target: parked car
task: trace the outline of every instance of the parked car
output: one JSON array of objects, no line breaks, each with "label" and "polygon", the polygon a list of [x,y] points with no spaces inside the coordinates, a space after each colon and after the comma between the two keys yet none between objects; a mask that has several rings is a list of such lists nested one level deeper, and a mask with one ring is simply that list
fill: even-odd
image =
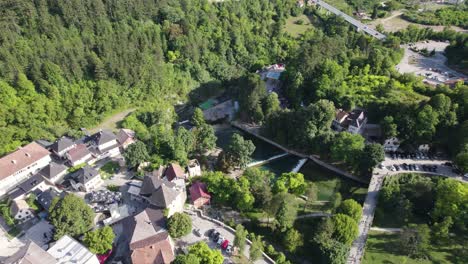
[{"label": "parked car", "polygon": [[206,234],[206,236],[209,236],[207,237],[212,238],[215,232],[215,229],[209,229]]},{"label": "parked car", "polygon": [[226,249],[226,251],[228,254],[232,254],[233,251],[233,247],[230,243]]},{"label": "parked car", "polygon": [[193,231],[196,236],[201,237],[202,236],[200,230],[201,229],[194,229]]},{"label": "parked car", "polygon": [[218,241],[219,237],[220,237],[220,233],[216,231],[215,232],[212,238],[214,242]]},{"label": "parked car", "polygon": [[228,240],[224,240],[221,245],[221,249],[226,250],[229,244],[229,241]]},{"label": "parked car", "polygon": [[221,246],[221,245],[225,240],[226,239],[222,236],[220,236],[217,241],[217,245],[220,246]]}]

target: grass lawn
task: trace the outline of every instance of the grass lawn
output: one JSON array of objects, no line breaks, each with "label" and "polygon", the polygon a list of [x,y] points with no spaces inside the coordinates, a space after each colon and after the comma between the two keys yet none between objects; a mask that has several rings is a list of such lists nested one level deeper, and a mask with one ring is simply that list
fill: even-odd
[{"label": "grass lawn", "polygon": [[101,176],[103,179],[107,179],[119,171],[120,167],[118,163],[113,161],[110,161],[100,168]]},{"label": "grass lawn", "polygon": [[427,259],[415,259],[402,255],[399,249],[399,239],[398,234],[392,234],[376,232],[370,232],[367,242],[366,251],[362,263],[365,264],[373,264],[382,263],[389,264],[393,263],[398,264],[402,263],[407,264],[424,264],[437,263],[441,264],[448,263],[467,263],[465,259],[461,259],[460,251],[464,250],[461,242],[462,238],[454,238],[445,245],[437,246],[431,245]]},{"label": "grass lawn", "polygon": [[300,172],[304,174],[305,179],[312,182],[317,186],[318,192],[318,201],[329,201],[332,195],[336,192],[340,192],[342,196],[343,200],[351,198],[361,203],[364,202],[367,191],[367,186],[365,185],[343,177],[338,175],[323,168],[314,163],[309,161],[302,168]]},{"label": "grass lawn", "polygon": [[[310,18],[305,15],[301,15],[297,17],[292,17],[292,16],[287,19],[285,25],[285,31],[291,35],[293,37],[298,37],[303,34],[309,29],[315,28],[314,27],[309,19]],[[302,25],[296,24],[297,23],[295,22],[300,20],[304,21]]]}]

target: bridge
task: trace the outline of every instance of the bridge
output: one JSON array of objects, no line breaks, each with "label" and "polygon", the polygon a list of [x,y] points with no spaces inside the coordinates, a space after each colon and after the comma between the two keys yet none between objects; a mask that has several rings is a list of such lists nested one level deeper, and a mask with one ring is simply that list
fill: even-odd
[{"label": "bridge", "polygon": [[387,36],[383,34],[370,27],[369,26],[362,23],[356,19],[342,12],[333,6],[321,0],[312,0],[312,3],[316,4],[316,5],[321,7],[336,15],[337,16],[344,18],[344,20],[353,25],[357,30],[358,31],[362,31],[380,40],[384,40]]}]

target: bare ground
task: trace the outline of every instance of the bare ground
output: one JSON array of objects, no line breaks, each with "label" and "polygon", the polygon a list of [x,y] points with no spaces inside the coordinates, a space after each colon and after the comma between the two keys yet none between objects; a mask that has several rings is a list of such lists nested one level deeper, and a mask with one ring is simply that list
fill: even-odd
[{"label": "bare ground", "polygon": [[93,133],[97,132],[101,129],[103,129],[116,130],[118,122],[122,121],[125,117],[137,109],[135,108],[130,108],[132,109],[127,109],[108,117],[99,124],[94,127],[89,129],[90,132]]}]

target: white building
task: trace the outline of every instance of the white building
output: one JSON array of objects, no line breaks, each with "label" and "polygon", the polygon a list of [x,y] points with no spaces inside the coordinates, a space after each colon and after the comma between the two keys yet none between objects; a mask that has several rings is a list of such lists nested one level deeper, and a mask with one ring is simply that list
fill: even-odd
[{"label": "white building", "polygon": [[35,142],[33,142],[7,155],[0,159],[0,197],[15,187],[15,186],[39,171],[51,162],[50,152]]},{"label": "white building", "polygon": [[94,158],[89,150],[85,144],[77,144],[74,148],[70,149],[66,154],[66,159],[67,157],[68,163],[72,166],[76,166],[83,163],[87,162],[91,162],[95,159]]},{"label": "white building", "polygon": [[120,146],[117,140],[116,136],[112,131],[103,130],[92,135],[89,140],[90,146],[91,149],[96,156],[98,160],[108,157],[114,157],[120,154]]},{"label": "white building", "polygon": [[104,183],[98,171],[88,165],[84,166],[86,167],[81,168],[76,172],[73,175],[72,187],[77,190],[80,190],[85,192],[89,192],[97,189]]},{"label": "white building", "polygon": [[72,238],[67,235],[65,235],[56,242],[52,247],[46,251],[55,258],[58,262],[58,264],[71,264],[69,263],[78,264],[100,264],[96,256],[92,253],[84,246]]},{"label": "white building", "polygon": [[67,173],[68,167],[62,164],[57,163],[55,162],[51,162],[51,163],[42,169],[39,173],[40,174],[51,182],[54,183],[59,183]]},{"label": "white building", "polygon": [[188,172],[188,176],[191,177],[201,176],[202,175],[201,168],[200,164],[199,164],[198,160],[194,159],[192,160],[190,160],[187,167]]},{"label": "white building", "polygon": [[339,132],[343,131],[347,131],[354,134],[361,134],[362,131],[367,122],[367,118],[365,115],[364,111],[359,109],[355,109],[350,112],[347,112],[339,108],[336,112],[336,116],[332,123],[332,128]]}]

